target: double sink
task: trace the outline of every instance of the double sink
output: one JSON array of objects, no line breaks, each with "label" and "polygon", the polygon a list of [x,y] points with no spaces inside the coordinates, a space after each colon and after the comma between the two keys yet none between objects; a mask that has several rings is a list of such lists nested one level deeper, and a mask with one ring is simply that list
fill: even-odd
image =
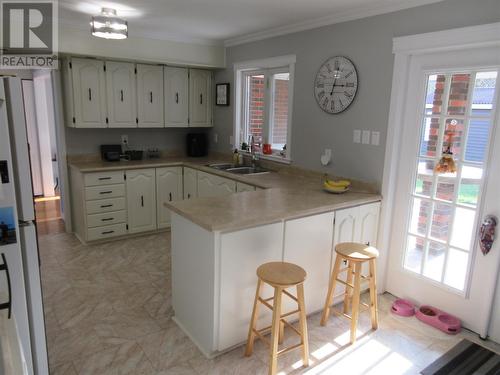
[{"label": "double sink", "polygon": [[209,164],[208,167],[236,174],[249,175],[262,174],[269,173],[270,171],[259,167],[249,166],[237,166],[233,164],[227,163],[219,163],[217,164]]}]

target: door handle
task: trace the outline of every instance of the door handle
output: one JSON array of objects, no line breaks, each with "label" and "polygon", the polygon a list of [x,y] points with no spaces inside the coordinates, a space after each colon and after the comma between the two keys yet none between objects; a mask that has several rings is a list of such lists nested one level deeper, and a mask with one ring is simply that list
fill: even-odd
[{"label": "door handle", "polygon": [[122,103],[124,101],[124,97],[123,90],[120,90],[120,99]]},{"label": "door handle", "polygon": [[144,198],[145,197],[141,196],[141,207],[144,207]]},{"label": "door handle", "polygon": [[176,92],[175,97],[176,104],[180,103],[179,102],[179,94],[180,93]]},{"label": "door handle", "polygon": [[150,95],[150,103],[153,103],[153,93],[151,90]]},{"label": "door handle", "polygon": [[169,201],[172,201],[172,194],[173,193],[169,192]]},{"label": "door handle", "polygon": [[498,220],[495,216],[491,215],[487,215],[484,219],[481,225],[480,230],[480,236],[479,241],[481,250],[484,255],[487,255],[490,251],[492,247],[493,243],[495,239],[496,225],[497,227]]},{"label": "door handle", "polygon": [[200,103],[202,106],[203,102],[203,94],[200,94]]},{"label": "door handle", "polygon": [[88,90],[88,95],[89,101],[92,101],[92,91],[90,87]]},{"label": "door handle", "polygon": [[6,254],[2,253],[1,256],[3,264],[0,265],[0,271],[5,271],[6,273],[7,282],[8,294],[8,301],[4,303],[0,303],[0,310],[8,309],[8,319],[12,318],[11,317],[12,302],[11,283],[9,270],[5,255]]}]

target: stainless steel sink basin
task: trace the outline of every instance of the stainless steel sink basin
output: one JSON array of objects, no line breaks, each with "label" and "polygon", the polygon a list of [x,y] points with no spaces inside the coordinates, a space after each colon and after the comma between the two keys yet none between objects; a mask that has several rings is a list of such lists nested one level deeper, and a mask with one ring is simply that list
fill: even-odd
[{"label": "stainless steel sink basin", "polygon": [[208,167],[220,170],[226,170],[231,168],[235,168],[235,166],[234,164],[226,163],[219,163],[215,164],[209,164]]},{"label": "stainless steel sink basin", "polygon": [[257,167],[245,166],[241,166],[243,167],[239,167],[229,168],[225,170],[228,172],[238,174],[260,174],[269,173],[269,171],[265,169]]}]

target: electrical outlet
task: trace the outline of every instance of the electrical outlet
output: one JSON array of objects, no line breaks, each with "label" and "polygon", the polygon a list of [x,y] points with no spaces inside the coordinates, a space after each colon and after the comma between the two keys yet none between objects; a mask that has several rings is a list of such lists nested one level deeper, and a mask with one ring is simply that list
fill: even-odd
[{"label": "electrical outlet", "polygon": [[370,138],[371,132],[368,130],[363,130],[362,133],[362,139],[361,143],[364,144],[370,144]]},{"label": "electrical outlet", "polygon": [[128,135],[121,135],[121,142],[123,146],[127,146],[128,144]]},{"label": "electrical outlet", "polygon": [[379,146],[380,142],[380,132],[376,131],[372,131],[371,144],[375,146]]},{"label": "electrical outlet", "polygon": [[361,143],[361,130],[354,130],[353,135],[353,142],[356,143]]}]

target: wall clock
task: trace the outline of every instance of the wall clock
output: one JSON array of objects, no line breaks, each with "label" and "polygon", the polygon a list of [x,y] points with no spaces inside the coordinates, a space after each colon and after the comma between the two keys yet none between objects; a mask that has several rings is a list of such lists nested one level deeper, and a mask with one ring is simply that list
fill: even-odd
[{"label": "wall clock", "polygon": [[314,87],[315,97],[318,104],[325,112],[333,114],[341,113],[351,105],[355,97],[357,91],[358,83],[357,71],[354,65],[348,58],[341,56],[336,56],[327,60],[320,68],[315,78]]}]

